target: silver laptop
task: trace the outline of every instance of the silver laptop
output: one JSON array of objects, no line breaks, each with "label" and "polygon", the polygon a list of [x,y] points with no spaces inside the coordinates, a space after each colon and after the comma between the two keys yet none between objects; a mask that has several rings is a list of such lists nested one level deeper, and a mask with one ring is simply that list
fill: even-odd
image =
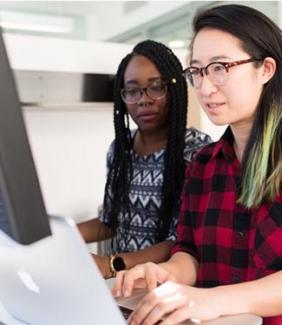
[{"label": "silver laptop", "polygon": [[51,217],[51,227],[53,235],[27,246],[21,245],[9,238],[4,232],[0,231],[0,300],[6,310],[15,318],[29,324],[40,325],[76,325],[125,324],[124,319],[105,282],[93,261],[72,219],[56,217]]}]

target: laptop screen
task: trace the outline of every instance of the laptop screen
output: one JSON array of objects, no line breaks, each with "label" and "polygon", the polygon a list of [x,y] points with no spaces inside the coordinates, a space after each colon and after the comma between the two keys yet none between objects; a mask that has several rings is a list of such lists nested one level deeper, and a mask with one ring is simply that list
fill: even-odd
[{"label": "laptop screen", "polygon": [[0,31],[0,187],[1,191],[0,200],[0,227],[21,244],[29,244],[45,237],[51,234],[48,217],[46,212],[32,155],[27,136],[21,108],[19,101],[13,76],[9,63],[1,30]]}]

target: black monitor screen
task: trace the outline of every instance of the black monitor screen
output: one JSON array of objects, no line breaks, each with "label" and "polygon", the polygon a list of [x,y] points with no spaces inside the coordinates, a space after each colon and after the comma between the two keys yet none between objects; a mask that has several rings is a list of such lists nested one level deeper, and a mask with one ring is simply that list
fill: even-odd
[{"label": "black monitor screen", "polygon": [[0,187],[1,191],[0,200],[0,228],[6,232],[21,244],[29,244],[45,237],[51,234],[48,217],[46,211],[31,151],[28,140],[21,108],[19,101],[13,76],[9,63],[1,30],[0,33]]}]

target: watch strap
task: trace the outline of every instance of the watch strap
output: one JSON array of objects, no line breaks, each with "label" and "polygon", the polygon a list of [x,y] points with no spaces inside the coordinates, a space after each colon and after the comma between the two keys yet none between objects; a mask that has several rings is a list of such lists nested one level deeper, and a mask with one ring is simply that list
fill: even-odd
[{"label": "watch strap", "polygon": [[116,273],[117,273],[114,267],[113,262],[114,259],[116,255],[113,255],[113,254],[109,256],[109,266],[112,277],[116,277]]}]

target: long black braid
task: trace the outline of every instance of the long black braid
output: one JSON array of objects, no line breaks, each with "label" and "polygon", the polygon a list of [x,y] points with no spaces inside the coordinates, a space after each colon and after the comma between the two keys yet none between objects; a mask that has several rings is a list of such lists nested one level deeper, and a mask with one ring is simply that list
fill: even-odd
[{"label": "long black braid", "polygon": [[114,89],[114,116],[115,138],[114,156],[111,169],[109,172],[105,190],[104,205],[105,213],[108,213],[111,221],[111,228],[114,233],[117,228],[119,213],[126,213],[129,208],[129,189],[132,173],[132,158],[130,152],[133,146],[129,124],[129,118],[126,106],[121,97],[120,91],[124,86],[124,73],[127,66],[132,57],[136,55],[142,55],[146,57],[154,63],[165,80],[169,81],[168,86],[168,93],[170,94],[169,127],[168,137],[164,159],[164,171],[162,191],[162,202],[159,212],[160,216],[159,233],[159,241],[164,240],[169,230],[169,226],[176,208],[178,207],[180,194],[183,183],[185,166],[184,157],[185,134],[187,117],[187,108],[188,104],[187,87],[186,81],[182,75],[182,66],[175,54],[169,48],[162,44],[151,40],[146,40],[136,45],[131,53],[126,56],[121,62],[116,75]]}]

